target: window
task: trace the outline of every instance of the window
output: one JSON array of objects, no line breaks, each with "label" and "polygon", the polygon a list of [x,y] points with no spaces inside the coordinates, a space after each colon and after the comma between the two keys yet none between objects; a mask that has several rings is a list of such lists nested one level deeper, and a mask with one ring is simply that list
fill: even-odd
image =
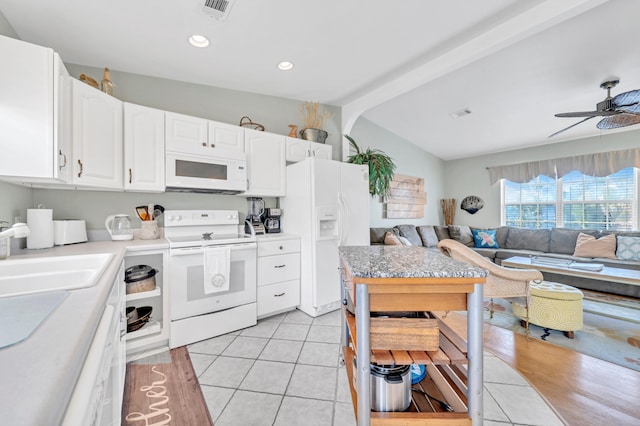
[{"label": "window", "polygon": [[564,227],[578,229],[627,230],[637,229],[638,219],[638,169],[627,168],[605,177],[593,177],[574,171],[557,180],[546,176],[540,176],[527,183],[516,183],[502,179],[502,201],[503,223],[507,225],[528,228],[541,228]]}]

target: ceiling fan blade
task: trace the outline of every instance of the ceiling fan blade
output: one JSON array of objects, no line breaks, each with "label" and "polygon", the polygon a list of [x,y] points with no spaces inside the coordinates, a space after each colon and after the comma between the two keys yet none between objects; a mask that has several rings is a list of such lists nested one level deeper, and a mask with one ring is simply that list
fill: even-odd
[{"label": "ceiling fan blade", "polygon": [[585,111],[583,112],[573,112],[561,113],[555,114],[555,117],[571,117],[569,118],[586,117],[607,116],[619,114],[619,111]]},{"label": "ceiling fan blade", "polygon": [[634,91],[625,92],[615,96],[611,101],[613,106],[618,110],[630,113],[640,113],[640,90],[632,90]]},{"label": "ceiling fan blade", "polygon": [[547,137],[550,138],[559,134],[582,123],[590,119],[596,117],[594,116],[589,116],[580,121],[569,126],[552,134]]},{"label": "ceiling fan blade", "polygon": [[597,128],[602,129],[610,129],[624,127],[634,125],[640,123],[640,114],[635,114],[622,113],[615,116],[605,117],[597,124]]}]

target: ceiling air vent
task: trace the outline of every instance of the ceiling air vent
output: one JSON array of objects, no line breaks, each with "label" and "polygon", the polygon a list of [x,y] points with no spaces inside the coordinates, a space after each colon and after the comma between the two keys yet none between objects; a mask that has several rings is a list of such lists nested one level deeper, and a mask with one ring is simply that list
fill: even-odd
[{"label": "ceiling air vent", "polygon": [[235,0],[205,0],[204,6],[203,8],[206,13],[221,21],[225,21],[230,13],[231,7]]}]

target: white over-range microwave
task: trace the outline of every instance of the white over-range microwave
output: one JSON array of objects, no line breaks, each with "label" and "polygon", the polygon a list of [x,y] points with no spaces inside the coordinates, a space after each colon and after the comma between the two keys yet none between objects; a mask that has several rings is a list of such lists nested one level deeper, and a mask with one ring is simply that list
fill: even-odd
[{"label": "white over-range microwave", "polygon": [[246,158],[243,153],[227,153],[223,156],[215,157],[172,152],[166,151],[166,166],[165,181],[166,191],[196,192],[207,193],[236,194],[247,191],[247,181]]}]

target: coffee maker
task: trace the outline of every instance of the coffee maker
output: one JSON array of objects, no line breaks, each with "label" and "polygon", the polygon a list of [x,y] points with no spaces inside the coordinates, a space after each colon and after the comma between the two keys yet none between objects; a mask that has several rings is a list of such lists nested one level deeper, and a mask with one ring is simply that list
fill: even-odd
[{"label": "coffee maker", "polygon": [[264,225],[266,233],[277,233],[281,232],[280,223],[280,218],[282,214],[281,209],[277,208],[266,208],[264,221]]},{"label": "coffee maker", "polygon": [[247,219],[245,225],[245,233],[250,234],[260,235],[265,234],[265,228],[262,222],[263,217],[265,210],[265,204],[263,199],[259,197],[248,197],[247,200],[248,204],[248,208]]}]

